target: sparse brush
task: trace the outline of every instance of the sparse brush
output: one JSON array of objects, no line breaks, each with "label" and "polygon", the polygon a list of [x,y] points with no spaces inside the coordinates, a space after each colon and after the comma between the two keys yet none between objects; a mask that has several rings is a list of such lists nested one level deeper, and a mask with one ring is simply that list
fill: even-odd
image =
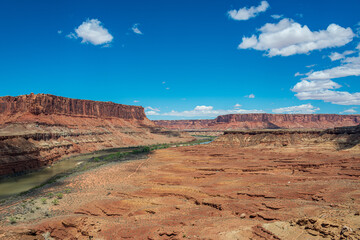
[{"label": "sparse brush", "polygon": [[58,205],[59,203],[58,199],[54,199],[52,202],[53,205]]},{"label": "sparse brush", "polygon": [[63,194],[61,193],[57,193],[56,195],[58,199],[62,199],[63,198]]},{"label": "sparse brush", "polygon": [[47,203],[47,199],[45,198],[41,198],[41,200],[42,204],[46,204]]},{"label": "sparse brush", "polygon": [[51,198],[55,195],[53,193],[49,193],[46,195],[50,198]]},{"label": "sparse brush", "polygon": [[11,224],[15,224],[17,221],[15,217],[11,216],[10,218],[9,216],[9,221]]},{"label": "sparse brush", "polygon": [[65,189],[65,191],[64,189],[65,193],[70,193],[71,191],[71,189]]}]

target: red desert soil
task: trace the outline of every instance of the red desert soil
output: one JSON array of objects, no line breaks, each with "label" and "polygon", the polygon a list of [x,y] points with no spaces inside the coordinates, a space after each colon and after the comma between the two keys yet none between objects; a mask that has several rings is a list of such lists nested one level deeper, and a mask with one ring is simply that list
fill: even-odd
[{"label": "red desert soil", "polygon": [[[12,225],[3,218],[0,227],[0,239],[43,239],[51,237],[55,239],[311,239],[360,239],[360,180],[360,151],[358,147],[339,151],[330,146],[316,147],[243,147],[215,142],[211,144],[158,150],[151,154],[148,159],[119,164],[109,165],[63,180],[62,184],[49,191],[56,191],[69,188],[72,192],[64,195],[58,205],[50,207],[50,217],[27,220]],[[11,212],[14,206],[0,212]]]}]

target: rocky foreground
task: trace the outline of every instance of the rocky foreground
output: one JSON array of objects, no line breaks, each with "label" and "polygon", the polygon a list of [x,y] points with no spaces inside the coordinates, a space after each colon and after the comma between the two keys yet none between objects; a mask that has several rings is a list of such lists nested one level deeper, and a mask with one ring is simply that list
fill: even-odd
[{"label": "rocky foreground", "polygon": [[[291,141],[297,133],[286,132],[288,144],[283,144],[285,138],[280,139],[280,144],[273,144],[278,137],[262,132],[263,136],[253,140],[251,146],[244,147],[243,140],[259,134],[246,135],[233,133],[222,136],[211,144],[158,150],[149,155],[147,159],[120,164],[109,165],[69,178],[22,203],[3,207],[0,211],[1,216],[0,239],[213,239],[360,239],[360,149],[357,143],[339,148],[344,140],[359,139],[359,129],[355,128],[349,130],[344,129],[320,136],[316,133],[316,141],[310,141],[309,133],[300,141]],[[14,224],[14,218],[21,209],[31,208],[32,204],[46,208],[46,213],[42,215],[38,214],[24,211]],[[40,203],[50,193],[64,192],[58,204]]]}]

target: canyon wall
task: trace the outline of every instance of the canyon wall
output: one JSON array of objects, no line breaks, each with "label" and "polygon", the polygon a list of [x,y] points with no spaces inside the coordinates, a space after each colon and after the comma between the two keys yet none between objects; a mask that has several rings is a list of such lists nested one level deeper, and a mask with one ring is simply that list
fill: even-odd
[{"label": "canyon wall", "polygon": [[153,121],[156,125],[170,129],[185,130],[216,130],[218,131],[244,129],[279,129],[308,128],[323,129],[346,126],[354,126],[360,124],[360,115],[348,115],[326,114],[267,114],[235,114],[223,115],[211,120],[161,120]]},{"label": "canyon wall", "polygon": [[267,147],[273,148],[284,147],[289,147],[304,148],[308,147],[317,148],[327,148],[335,150],[341,150],[355,148],[360,149],[360,125],[356,126],[348,127],[341,127],[323,130],[317,129],[312,130],[298,129],[270,129],[225,131],[223,135],[214,140],[213,144],[228,145],[243,147],[258,147],[262,148]]},{"label": "canyon wall", "polygon": [[143,107],[118,104],[107,102],[73,99],[45,94],[31,94],[14,97],[0,97],[0,176],[13,174],[39,168],[52,163],[65,156],[108,148],[123,147],[161,143],[191,141],[191,137],[161,129],[146,117]]}]

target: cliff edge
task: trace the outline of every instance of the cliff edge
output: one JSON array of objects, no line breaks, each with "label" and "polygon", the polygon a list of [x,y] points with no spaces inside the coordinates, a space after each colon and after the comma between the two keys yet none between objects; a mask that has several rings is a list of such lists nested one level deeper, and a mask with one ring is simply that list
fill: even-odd
[{"label": "cliff edge", "polygon": [[146,117],[143,107],[104,102],[66,98],[47,94],[30,94],[14,97],[8,96],[0,98],[0,176],[9,175],[34,169],[50,164],[68,155],[79,153],[84,153],[107,148],[111,148],[174,142],[191,141],[191,137],[168,131],[164,131],[158,127]]},{"label": "cliff edge", "polygon": [[261,129],[294,129],[303,128],[310,129],[308,128],[323,129],[347,126],[354,126],[360,124],[360,115],[349,115],[327,114],[270,114],[263,113],[259,114],[237,114],[221,115],[214,119],[196,120],[161,120],[153,121],[156,125],[170,129],[185,130],[217,130],[221,131],[228,130]]}]

